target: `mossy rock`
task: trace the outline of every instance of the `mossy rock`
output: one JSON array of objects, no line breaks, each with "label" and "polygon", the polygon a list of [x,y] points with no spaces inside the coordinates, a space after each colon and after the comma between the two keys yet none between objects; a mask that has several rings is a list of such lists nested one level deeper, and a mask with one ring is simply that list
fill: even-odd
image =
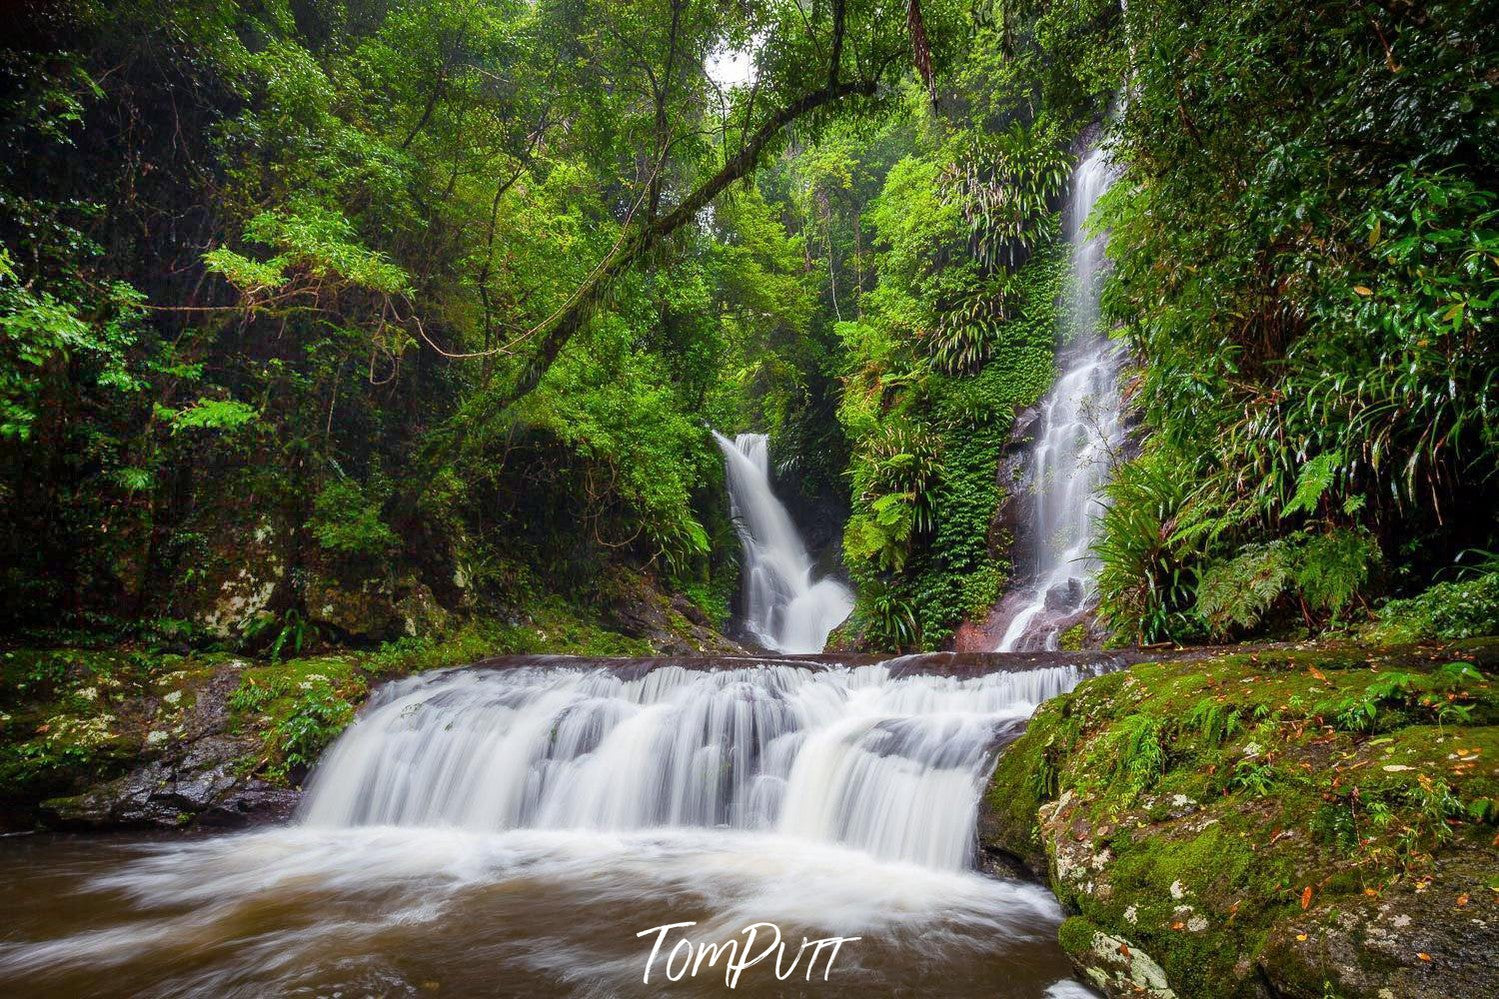
[{"label": "mossy rock", "polygon": [[1452,644],[1380,648],[1348,643],[1207,651],[1164,663],[1144,663],[1087,682],[1040,708],[1024,735],[1002,753],[984,800],[980,829],[984,849],[1041,866],[1071,918],[1063,927],[1062,944],[1083,972],[1110,995],[1160,994],[1159,983],[1142,982],[1120,947],[1158,963],[1169,991],[1182,997],[1231,995],[1421,997],[1499,994],[1499,972],[1482,957],[1498,945],[1495,886],[1494,805],[1499,797],[1499,696],[1489,675],[1499,662],[1499,642],[1487,639]]}]

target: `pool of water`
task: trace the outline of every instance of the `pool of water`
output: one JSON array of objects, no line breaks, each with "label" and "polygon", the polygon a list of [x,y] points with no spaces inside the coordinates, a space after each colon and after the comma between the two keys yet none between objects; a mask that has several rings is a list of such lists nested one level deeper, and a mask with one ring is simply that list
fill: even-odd
[{"label": "pool of water", "polygon": [[[1055,937],[1061,914],[1049,893],[1033,885],[884,859],[855,849],[768,834],[720,829],[657,829],[626,832],[519,830],[490,833],[438,828],[292,826],[204,838],[21,836],[0,840],[0,893],[7,907],[0,935],[0,993],[9,996],[634,996],[638,995],[1066,997],[1091,995],[1075,983]],[[701,952],[701,943],[744,945],[743,927],[761,923],[749,952],[767,954],[728,984],[729,953]],[[859,937],[816,952],[802,941]]]}]

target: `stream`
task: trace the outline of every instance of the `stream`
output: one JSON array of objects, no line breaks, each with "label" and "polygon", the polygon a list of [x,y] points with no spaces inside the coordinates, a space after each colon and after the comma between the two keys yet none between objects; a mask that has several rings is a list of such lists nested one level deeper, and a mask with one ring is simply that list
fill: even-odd
[{"label": "stream", "polygon": [[[0,884],[10,905],[0,949],[0,979],[7,995],[306,996],[401,995],[591,996],[728,994],[725,959],[686,964],[698,944],[740,940],[745,926],[761,923],[758,954],[780,933],[785,948],[740,970],[732,993],[754,996],[900,995],[1054,997],[1084,995],[1055,940],[1062,913],[1046,889],[978,872],[974,821],[996,750],[1019,732],[1036,706],[1111,663],[995,657],[976,667],[933,656],[843,665],[828,657],[621,665],[547,657],[435,673],[385,684],[318,764],[295,823],[245,833],[191,838],[26,836],[0,840]],[[833,958],[802,943],[847,937]]]}]

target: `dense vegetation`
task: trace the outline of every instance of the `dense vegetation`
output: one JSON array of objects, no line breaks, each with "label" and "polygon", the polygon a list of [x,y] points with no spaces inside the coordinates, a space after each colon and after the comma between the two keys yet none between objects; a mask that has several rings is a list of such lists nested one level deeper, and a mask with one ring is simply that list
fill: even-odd
[{"label": "dense vegetation", "polygon": [[446,630],[461,616],[541,617],[641,634],[641,619],[725,625],[736,584],[735,543],[709,428],[765,430],[797,512],[842,523],[841,560],[859,595],[845,639],[879,648],[936,647],[994,603],[1009,579],[999,466],[1017,414],[1050,385],[1066,271],[1058,211],[1078,151],[1105,142],[1122,174],[1095,220],[1111,230],[1107,317],[1132,349],[1134,440],[1107,499],[1100,612],[1120,643],[1371,626],[1401,637],[1496,630],[1496,291],[1494,44],[1484,4],[1077,2],[740,4],[307,0],[24,4],[0,55],[0,125],[10,152],[0,170],[0,616],[7,631],[69,628],[176,645],[225,645],[274,654]]},{"label": "dense vegetation", "polygon": [[[1371,599],[1493,561],[1499,458],[1495,297],[1499,290],[1499,244],[1491,168],[1498,152],[1491,10],[1470,3],[1407,4],[1131,3],[1125,29],[1134,49],[1127,105],[1113,132],[1126,173],[1105,214],[1117,267],[1110,310],[1138,352],[1140,378],[1135,400],[1148,434],[1144,453],[1119,474],[1106,527],[1105,613],[1128,637],[1185,639],[1240,634],[1292,620],[1312,629],[1365,616]],[[1491,600],[1484,620],[1467,634],[1496,630]]]}]

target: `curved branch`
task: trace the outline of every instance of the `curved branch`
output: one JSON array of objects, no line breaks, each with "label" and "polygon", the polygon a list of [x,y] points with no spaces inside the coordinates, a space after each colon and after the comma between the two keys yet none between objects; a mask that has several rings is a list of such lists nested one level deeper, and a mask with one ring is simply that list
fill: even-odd
[{"label": "curved branch", "polygon": [[873,97],[878,86],[871,80],[840,83],[820,88],[783,107],[764,121],[737,153],[671,211],[641,224],[630,236],[622,240],[574,296],[570,305],[539,330],[539,346],[514,383],[505,388],[482,391],[450,419],[444,431],[433,434],[418,456],[412,487],[416,493],[396,502],[410,511],[435,476],[431,473],[460,447],[468,434],[488,424],[537,387],[566,344],[589,320],[611,284],[639,259],[696,216],[721,192],[753,170],[762,154],[785,128],[815,111],[849,97]]}]

